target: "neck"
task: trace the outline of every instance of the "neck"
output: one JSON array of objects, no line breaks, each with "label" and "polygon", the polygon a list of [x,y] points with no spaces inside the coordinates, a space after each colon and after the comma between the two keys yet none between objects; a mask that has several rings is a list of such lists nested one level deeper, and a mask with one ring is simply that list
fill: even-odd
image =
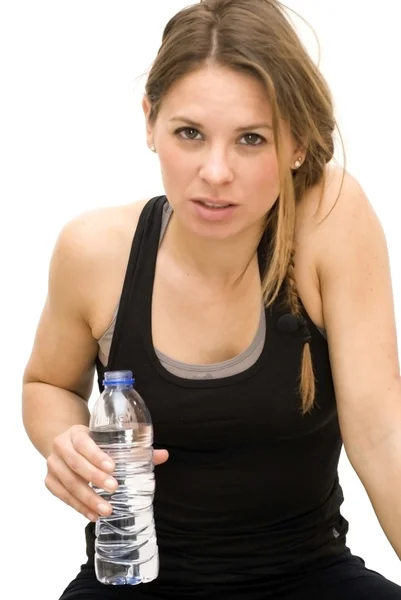
[{"label": "neck", "polygon": [[220,287],[231,287],[241,281],[249,266],[257,260],[257,250],[262,234],[260,223],[228,239],[209,239],[194,235],[182,225],[173,213],[163,243],[174,258],[175,262],[182,265],[188,272],[208,281],[208,283]]}]

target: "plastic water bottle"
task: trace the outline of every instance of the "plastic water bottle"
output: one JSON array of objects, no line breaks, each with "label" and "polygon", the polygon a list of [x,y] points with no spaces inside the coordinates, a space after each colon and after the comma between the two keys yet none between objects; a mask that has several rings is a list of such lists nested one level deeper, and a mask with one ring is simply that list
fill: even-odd
[{"label": "plastic water bottle", "polygon": [[158,550],[153,515],[153,502],[155,486],[153,458],[153,429],[150,414],[143,400],[134,388],[134,379],[131,371],[111,371],[105,373],[104,390],[94,405],[89,425],[90,435],[102,450],[109,454],[115,462],[115,470],[113,474],[119,485],[114,494],[93,486],[93,488],[103,499],[111,503],[114,512],[108,517],[100,517],[96,523],[95,560],[95,569],[97,578],[101,583],[116,585],[132,585],[149,582],[157,577],[159,568]]}]

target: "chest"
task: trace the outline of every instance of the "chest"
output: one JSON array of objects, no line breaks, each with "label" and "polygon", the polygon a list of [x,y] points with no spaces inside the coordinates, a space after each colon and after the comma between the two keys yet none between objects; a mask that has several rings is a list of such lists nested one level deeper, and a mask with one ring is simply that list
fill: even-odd
[{"label": "chest", "polygon": [[156,269],[152,301],[152,337],[154,348],[175,360],[199,365],[222,362],[236,357],[249,347],[256,335],[260,322],[262,306],[262,295],[257,263],[237,286],[228,290],[218,290],[194,280],[191,275],[179,274],[163,268],[162,259]]},{"label": "chest", "polygon": [[[156,265],[152,299],[152,318],[151,329],[153,346],[173,360],[200,365],[217,363],[229,360],[243,353],[251,344],[255,338],[260,322],[262,306],[262,293],[259,266],[257,256],[240,281],[229,289],[218,289],[206,284],[192,275],[173,268],[161,251]],[[300,248],[295,266],[296,285],[302,301],[312,321],[319,327],[324,327],[320,294],[315,270],[310,266],[313,264],[306,248]]]}]

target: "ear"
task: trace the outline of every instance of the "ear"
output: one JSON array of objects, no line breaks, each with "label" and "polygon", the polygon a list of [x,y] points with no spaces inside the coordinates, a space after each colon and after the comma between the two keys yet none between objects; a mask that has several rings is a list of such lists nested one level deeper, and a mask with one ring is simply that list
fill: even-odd
[{"label": "ear", "polygon": [[294,150],[291,157],[291,167],[292,169],[296,169],[305,161],[306,153],[307,151],[305,146],[303,145],[298,145]]},{"label": "ear", "polygon": [[296,139],[295,137],[291,136],[292,137],[290,158],[291,162],[291,167],[294,168],[295,163],[300,160],[302,164],[304,163],[306,156],[308,152],[308,148],[310,147],[310,141],[308,137],[305,137]]},{"label": "ear", "polygon": [[153,128],[150,123],[150,119],[149,118],[151,110],[151,105],[146,95],[144,95],[142,102],[142,107],[144,114],[146,122],[146,129],[147,143],[149,147],[153,144]]}]

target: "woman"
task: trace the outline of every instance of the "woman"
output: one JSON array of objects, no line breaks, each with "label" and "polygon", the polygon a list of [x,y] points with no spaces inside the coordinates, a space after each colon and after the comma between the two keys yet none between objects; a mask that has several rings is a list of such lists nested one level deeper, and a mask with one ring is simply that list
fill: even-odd
[{"label": "woman", "polygon": [[[65,226],[58,240],[51,263],[49,291],[24,379],[23,418],[31,441],[48,460],[47,489],[91,520],[86,529],[88,562],[63,593],[62,600],[90,598],[266,598],[401,599],[401,588],[368,569],[346,546],[347,523],[339,511],[343,498],[336,470],[342,444],[367,491],[387,537],[401,559],[401,446],[400,382],[391,283],[384,235],[366,196],[352,176],[332,167],[335,122],[329,89],[275,0],[206,0],[179,12],[166,26],[161,47],[148,78],[143,104],[149,146],[159,157],[166,195],[151,200],[83,215]],[[134,587],[105,586],[97,582],[93,567],[94,522],[101,515],[109,515],[112,507],[100,504],[89,483],[114,490],[113,466],[88,436],[88,406],[95,366],[101,387],[104,370],[131,369],[154,420],[155,442],[156,484],[155,515],[160,554],[160,576],[151,583]]]}]

